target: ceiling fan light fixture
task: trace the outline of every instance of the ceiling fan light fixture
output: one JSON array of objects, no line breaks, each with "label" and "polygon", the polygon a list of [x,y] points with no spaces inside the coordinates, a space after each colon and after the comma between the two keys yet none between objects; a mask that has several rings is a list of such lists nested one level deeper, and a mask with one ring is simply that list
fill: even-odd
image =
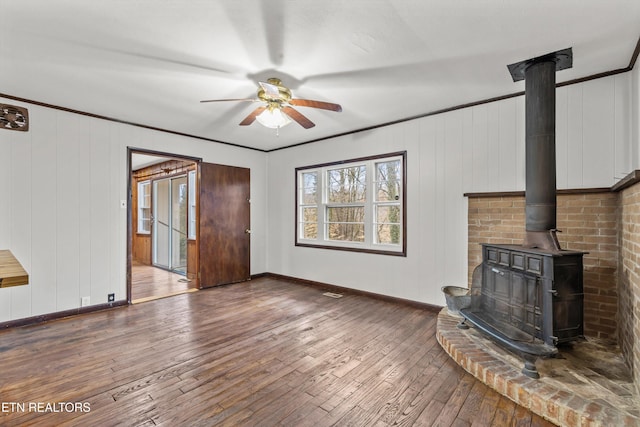
[{"label": "ceiling fan light fixture", "polygon": [[292,98],[291,90],[281,84],[283,83],[277,78],[270,78],[265,82],[259,82],[259,88],[257,94],[257,98],[231,99],[221,99],[203,100],[200,102],[241,101],[262,101],[264,104],[256,108],[239,123],[240,126],[249,126],[256,120],[262,125],[268,128],[276,129],[276,135],[278,129],[285,126],[294,121],[304,128],[309,129],[316,125],[294,107],[307,107],[337,112],[342,112],[342,107],[338,104],[315,100]]},{"label": "ceiling fan light fixture", "polygon": [[267,128],[278,129],[287,125],[291,123],[291,119],[287,115],[282,112],[280,108],[276,107],[272,108],[269,108],[265,110],[255,118],[259,123]]}]

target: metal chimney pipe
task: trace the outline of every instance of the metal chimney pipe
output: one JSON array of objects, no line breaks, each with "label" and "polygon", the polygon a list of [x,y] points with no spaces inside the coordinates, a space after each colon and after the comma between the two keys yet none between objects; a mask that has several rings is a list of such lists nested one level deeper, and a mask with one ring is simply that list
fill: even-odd
[{"label": "metal chimney pipe", "polygon": [[526,230],[537,232],[556,229],[556,161],[555,138],[555,73],[556,65],[554,61],[550,59],[545,61],[535,62],[528,66],[525,71],[525,92],[526,188],[526,202],[525,206],[526,220]]},{"label": "metal chimney pipe", "polygon": [[572,49],[567,49],[517,63],[508,66],[514,81],[525,79],[525,119],[526,185],[525,202],[526,232],[523,247],[538,248],[559,252],[560,248],[556,235],[556,212],[557,208],[556,195],[555,105],[556,107],[555,89],[556,82],[555,75],[556,71],[572,67]]}]

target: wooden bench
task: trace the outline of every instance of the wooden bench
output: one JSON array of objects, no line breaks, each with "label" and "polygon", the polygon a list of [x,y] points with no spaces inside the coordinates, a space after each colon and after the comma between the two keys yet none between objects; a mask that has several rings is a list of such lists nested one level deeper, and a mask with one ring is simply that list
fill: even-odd
[{"label": "wooden bench", "polygon": [[9,250],[0,250],[0,288],[10,287],[14,286],[27,285],[29,282],[29,278],[28,273],[24,270],[22,266]]}]

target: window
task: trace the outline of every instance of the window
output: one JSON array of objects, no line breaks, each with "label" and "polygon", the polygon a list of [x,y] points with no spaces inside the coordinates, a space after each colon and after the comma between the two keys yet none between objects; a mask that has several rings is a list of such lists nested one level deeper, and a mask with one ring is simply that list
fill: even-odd
[{"label": "window", "polygon": [[296,170],[296,223],[296,245],[390,254],[406,256],[405,215],[405,164],[406,152],[385,155],[298,168]]},{"label": "window", "polygon": [[188,201],[189,209],[188,216],[189,220],[188,225],[188,239],[196,239],[196,171],[190,171],[188,174]]},{"label": "window", "polygon": [[151,190],[150,181],[138,182],[138,221],[137,232],[141,234],[149,234],[151,225]]}]

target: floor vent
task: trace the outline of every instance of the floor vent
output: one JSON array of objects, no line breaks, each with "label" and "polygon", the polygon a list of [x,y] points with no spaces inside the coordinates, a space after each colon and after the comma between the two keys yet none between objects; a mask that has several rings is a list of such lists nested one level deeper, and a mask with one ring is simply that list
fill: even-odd
[{"label": "floor vent", "polygon": [[344,296],[341,294],[334,293],[330,292],[326,292],[322,294],[327,297],[336,298],[340,298]]}]

